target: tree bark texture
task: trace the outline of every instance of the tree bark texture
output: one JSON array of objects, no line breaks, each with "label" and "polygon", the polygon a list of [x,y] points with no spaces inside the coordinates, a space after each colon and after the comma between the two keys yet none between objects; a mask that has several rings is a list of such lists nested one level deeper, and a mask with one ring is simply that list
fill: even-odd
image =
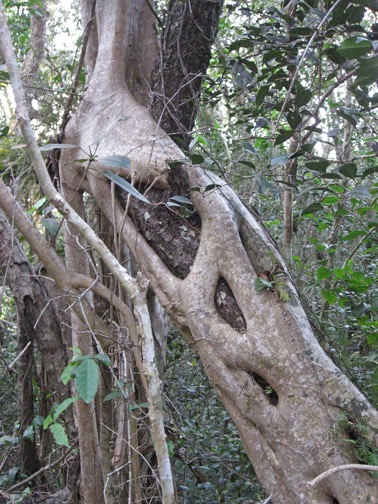
[{"label": "tree bark texture", "polygon": [[188,147],[197,112],[203,78],[209,65],[211,54],[211,48],[217,34],[219,18],[222,10],[223,0],[208,1],[198,0],[170,0],[167,17],[160,40],[160,54],[152,77],[152,90],[149,107],[151,113],[159,125],[184,147]]}]

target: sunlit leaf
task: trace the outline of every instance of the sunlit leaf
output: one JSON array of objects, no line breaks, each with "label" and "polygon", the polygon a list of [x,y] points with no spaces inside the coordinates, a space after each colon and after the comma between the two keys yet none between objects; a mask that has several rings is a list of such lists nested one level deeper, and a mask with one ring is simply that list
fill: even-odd
[{"label": "sunlit leaf", "polygon": [[103,174],[109,179],[113,182],[131,195],[135,197],[145,203],[150,204],[150,201],[146,198],[133,186],[128,182],[116,174],[106,171]]},{"label": "sunlit leaf", "polygon": [[317,270],[317,276],[318,280],[321,280],[329,278],[332,274],[331,270],[323,266],[320,266]]},{"label": "sunlit leaf", "polygon": [[347,59],[351,59],[358,58],[367,54],[373,49],[372,43],[367,38],[359,36],[355,36],[357,37],[352,37],[345,40],[342,43],[336,50],[341,54]]},{"label": "sunlit leaf", "polygon": [[328,290],[322,289],[321,293],[323,298],[331,305],[333,305],[337,300],[337,295],[335,292]]},{"label": "sunlit leaf", "polygon": [[60,424],[55,423],[55,424],[50,425],[50,430],[53,435],[55,441],[59,446],[63,446],[70,447],[67,435],[63,426]]}]

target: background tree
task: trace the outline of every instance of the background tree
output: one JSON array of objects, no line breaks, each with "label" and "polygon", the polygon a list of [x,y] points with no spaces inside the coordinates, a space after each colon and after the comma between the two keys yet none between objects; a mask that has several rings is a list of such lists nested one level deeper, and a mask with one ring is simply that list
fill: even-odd
[{"label": "background tree", "polygon": [[[142,417],[129,414],[134,395],[148,398],[150,419],[159,467],[163,503],[174,500],[160,415],[161,403],[151,343],[151,318],[147,310],[146,286],[141,276],[131,277],[121,264],[130,261],[133,274],[139,268],[173,322],[200,357],[204,368],[237,427],[257,475],[274,502],[367,502],[378,494],[376,482],[366,471],[342,471],[332,474],[320,485],[309,485],[308,481],[328,468],[376,457],[377,413],[322,350],[315,337],[288,268],[258,216],[244,206],[227,183],[196,163],[210,163],[201,154],[188,152],[190,162],[166,133],[172,133],[187,145],[193,124],[200,77],[208,63],[209,50],[202,51],[198,67],[187,68],[196,48],[211,47],[221,4],[209,1],[199,13],[197,2],[170,2],[163,37],[160,72],[155,70],[151,103],[156,123],[141,104],[153,63],[137,57],[147,45],[155,46],[154,15],[151,3],[83,2],[85,23],[92,20],[86,60],[88,86],[80,104],[66,128],[60,163],[60,184],[64,198],[52,187],[30,131],[10,47],[3,35],[3,46],[19,107],[19,121],[44,193],[64,217],[65,264],[27,219],[3,184],[0,188],[1,207],[45,265],[47,272],[69,299],[73,345],[83,353],[72,360],[67,377],[74,371],[80,398],[74,403],[80,448],[83,501],[103,502],[102,479],[107,500],[115,498],[114,476],[124,483],[121,467],[129,457],[128,479],[136,481],[142,473],[139,435],[146,431]],[[273,6],[266,21],[258,10],[242,7],[250,23],[248,32],[221,53],[236,83],[237,116],[249,109],[258,116],[254,130],[272,125],[269,135],[253,136],[249,125],[245,132],[255,141],[242,144],[246,154],[258,156],[261,168],[267,158],[282,194],[285,229],[283,242],[289,260],[297,258],[293,253],[294,192],[297,188],[301,156],[307,168],[334,182],[325,186],[305,173],[303,179],[315,185],[304,193],[326,191],[322,201],[303,208],[300,219],[314,219],[314,213],[337,203],[339,211],[333,222],[331,247],[337,238],[343,215],[342,201],[349,185],[342,182],[359,176],[350,148],[353,97],[370,107],[369,91],[376,62],[370,39],[353,33],[365,33],[363,23],[369,13],[362,2],[353,3],[344,19],[345,1],[331,5],[292,3],[282,11]],[[338,172],[327,176],[328,159],[309,143],[310,135],[322,133],[314,125],[343,83],[348,81],[347,106],[337,110],[344,121],[344,138],[327,152],[330,158],[337,152]],[[367,292],[372,282],[350,266],[355,246],[340,269],[335,267],[331,252],[317,271],[317,281],[328,280],[321,292],[325,302],[323,314],[338,301],[339,279],[348,282],[348,296],[338,305],[352,309],[353,295]],[[115,417],[101,400],[111,388],[127,401],[119,403]],[[118,460],[106,456],[110,428],[119,443]],[[103,370],[97,403],[93,401],[98,385],[94,380],[82,380],[82,376],[96,375],[99,361],[108,367]],[[298,79],[301,70],[318,91],[312,114],[307,107],[314,93]],[[139,485],[126,484],[119,492],[127,492],[130,502],[143,498]],[[180,62],[173,87],[164,92],[173,59]],[[264,48],[261,60],[247,53],[255,43],[254,36]],[[334,83],[323,93],[321,68],[330,68],[325,81]],[[111,362],[102,352],[116,345],[118,357]],[[145,392],[132,379],[135,360]],[[256,178],[269,189],[277,186],[262,174]],[[330,65],[320,65],[322,57],[305,58],[315,48]],[[362,323],[371,330],[371,314],[363,310]],[[374,225],[349,239],[371,236]],[[133,345],[133,356],[124,352],[128,336]],[[213,138],[227,145],[227,138],[215,130]],[[125,391],[117,373],[134,385]],[[260,87],[252,100],[247,96],[251,86]],[[365,178],[375,172],[374,165],[360,173]],[[201,132],[195,136],[199,145],[208,143]],[[240,164],[255,169],[252,159],[246,158]],[[338,40],[329,51],[326,39]],[[238,131],[238,124],[231,121],[230,131]],[[166,116],[165,131],[157,124]],[[215,98],[216,86],[206,95]],[[127,365],[121,372],[120,359]],[[191,21],[194,30],[185,29]],[[232,90],[228,83],[222,90]]]}]

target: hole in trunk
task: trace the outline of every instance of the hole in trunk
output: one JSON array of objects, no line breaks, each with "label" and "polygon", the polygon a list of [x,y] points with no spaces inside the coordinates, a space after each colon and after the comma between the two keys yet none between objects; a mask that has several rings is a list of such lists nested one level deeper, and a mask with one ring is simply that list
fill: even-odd
[{"label": "hole in trunk", "polygon": [[339,502],[337,498],[333,497],[332,501],[330,502],[333,504],[339,504]]},{"label": "hole in trunk", "polygon": [[248,372],[248,373],[255,381],[260,387],[263,390],[264,394],[269,401],[271,405],[275,406],[278,404],[279,400],[277,392],[274,389],[265,379],[256,373],[254,372]]},{"label": "hole in trunk", "polygon": [[232,328],[237,330],[242,333],[247,329],[245,320],[232,291],[229,285],[223,277],[220,277],[216,289],[214,301],[216,309],[219,314]]}]

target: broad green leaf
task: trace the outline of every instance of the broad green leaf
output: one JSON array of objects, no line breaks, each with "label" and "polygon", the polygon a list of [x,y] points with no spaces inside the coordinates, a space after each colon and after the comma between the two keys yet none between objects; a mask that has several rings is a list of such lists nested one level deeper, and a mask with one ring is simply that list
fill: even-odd
[{"label": "broad green leaf", "polygon": [[358,58],[367,54],[373,49],[372,43],[367,38],[359,36],[355,36],[357,37],[352,37],[344,40],[337,50],[343,56],[347,59],[353,59]]},{"label": "broad green leaf", "polygon": [[324,207],[319,203],[313,203],[308,206],[302,211],[302,215],[306,215],[315,213],[316,212],[324,209]]},{"label": "broad green leaf", "polygon": [[194,166],[195,165],[201,165],[204,161],[204,157],[202,155],[198,154],[194,154],[191,156],[191,160]]},{"label": "broad green leaf", "polygon": [[97,392],[98,387],[99,383],[99,371],[98,364],[91,358],[88,355],[77,368],[76,375],[76,384],[78,393],[81,398],[85,403],[89,404],[94,398]]},{"label": "broad green leaf", "polygon": [[357,174],[357,166],[353,163],[346,163],[339,168],[339,172],[343,175],[349,178],[355,178]]},{"label": "broad green leaf", "polygon": [[63,446],[70,447],[67,435],[63,426],[60,424],[55,423],[50,426],[50,430],[53,435],[55,441],[59,446]]},{"label": "broad green leaf", "polygon": [[150,201],[146,198],[134,187],[128,182],[122,178],[115,174],[111,172],[105,171],[103,174],[113,182],[131,195],[135,197],[145,203],[150,204]]},{"label": "broad green leaf", "polygon": [[119,155],[113,155],[104,158],[98,159],[98,163],[99,162],[104,165],[113,167],[128,168],[130,167],[131,161],[127,156]]},{"label": "broad green leaf", "polygon": [[104,397],[104,402],[112,400],[116,398],[124,397],[123,396],[123,392],[119,390],[116,390],[111,392]]},{"label": "broad green leaf", "polygon": [[256,169],[256,168],[255,164],[249,161],[244,160],[241,160],[237,161],[237,163],[247,166],[254,170]]},{"label": "broad green leaf", "polygon": [[52,424],[54,421],[54,420],[51,415],[47,415],[47,416],[44,421],[43,424],[43,429],[46,430],[48,426]]},{"label": "broad green leaf", "polygon": [[297,107],[301,107],[305,105],[311,100],[312,96],[312,92],[304,87],[303,85],[298,82],[296,83],[295,89],[296,93],[295,98],[295,103]]},{"label": "broad green leaf", "polygon": [[331,305],[335,304],[337,300],[337,295],[335,292],[323,289],[322,289],[321,293],[323,298]]},{"label": "broad green leaf", "polygon": [[258,107],[263,103],[264,99],[269,91],[270,90],[270,86],[266,85],[262,86],[261,86],[256,96],[256,106]]},{"label": "broad green leaf", "polygon": [[363,117],[361,113],[356,109],[354,108],[340,107],[336,109],[336,113],[344,119],[351,123],[353,126],[357,126],[358,120],[362,117]]},{"label": "broad green leaf", "polygon": [[340,197],[336,196],[326,196],[326,197],[322,199],[321,203],[324,205],[332,205],[337,203],[340,201]]},{"label": "broad green leaf", "polygon": [[275,141],[275,145],[279,145],[283,143],[292,137],[294,132],[291,130],[287,130],[281,129],[279,130],[279,134],[277,137]]},{"label": "broad green leaf", "polygon": [[50,143],[52,144],[46,144],[40,147],[40,151],[44,152],[56,149],[68,149],[79,148],[79,146],[78,145],[68,144]]},{"label": "broad green leaf", "polygon": [[319,158],[316,160],[307,162],[306,165],[307,168],[313,171],[317,171],[323,173],[325,173],[330,163],[327,159],[323,158]]},{"label": "broad green leaf", "polygon": [[255,280],[255,286],[256,292],[259,292],[264,289],[271,289],[273,288],[273,284],[267,280],[261,277],[257,277]]},{"label": "broad green leaf", "polygon": [[260,128],[265,128],[269,126],[269,122],[266,118],[262,117],[259,117],[256,121],[254,126],[256,130],[257,129]]},{"label": "broad green leaf", "polygon": [[71,379],[75,378],[77,369],[77,366],[70,363],[64,369],[61,375],[61,379],[64,384],[67,385]]},{"label": "broad green leaf", "polygon": [[341,237],[341,240],[346,241],[352,240],[360,236],[364,236],[366,235],[366,231],[360,230],[354,230]]},{"label": "broad green leaf", "polygon": [[374,56],[363,61],[357,71],[356,76],[354,83],[355,86],[362,85],[366,86],[377,82],[378,78],[378,56]]},{"label": "broad green leaf", "polygon": [[317,276],[318,280],[321,280],[329,278],[332,274],[331,270],[323,266],[320,266],[317,271]]},{"label": "broad green leaf", "polygon": [[78,400],[80,398],[77,396],[69,398],[66,399],[61,403],[57,406],[53,414],[53,418],[55,422],[62,412],[66,410],[69,406]]},{"label": "broad green leaf", "polygon": [[334,275],[337,279],[342,279],[346,274],[346,273],[345,269],[337,268],[335,268],[332,270]]},{"label": "broad green leaf", "polygon": [[47,230],[50,234],[54,236],[57,235],[60,229],[60,221],[54,218],[41,218],[41,222],[42,224]]}]

